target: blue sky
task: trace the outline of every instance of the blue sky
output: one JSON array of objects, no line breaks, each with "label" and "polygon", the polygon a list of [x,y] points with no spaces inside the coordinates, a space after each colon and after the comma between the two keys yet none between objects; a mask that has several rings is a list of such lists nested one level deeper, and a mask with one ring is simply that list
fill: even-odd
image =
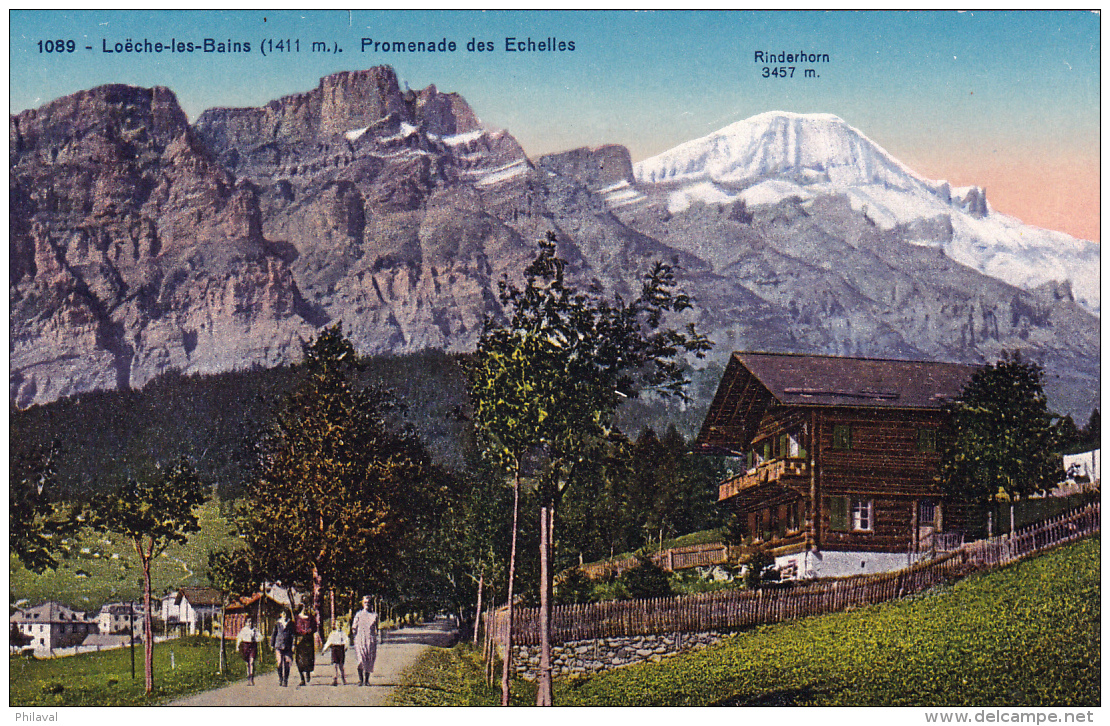
[{"label": "blue sky", "polygon": [[[623,143],[638,160],[769,109],[837,114],[921,173],[962,184],[990,182],[997,207],[1010,184],[1025,185],[1021,204],[1029,206],[1037,170],[1065,185],[1093,168],[1096,201],[1099,145],[1100,17],[1089,12],[673,12],[248,11],[14,11],[10,13],[10,111],[15,113],[72,92],[110,82],[171,87],[191,119],[213,105],[250,106],[312,88],[325,74],[389,63],[414,90],[434,83],[440,90],[459,92],[487,124],[508,129],[532,155],[587,145]],[[102,45],[146,38],[166,42],[170,38],[250,41],[253,51],[243,54],[105,54]],[[794,79],[764,78],[756,51],[828,53],[830,63],[796,65]],[[360,53],[362,37],[392,41],[454,40],[455,53]],[[574,52],[507,53],[503,46],[506,37],[574,41]],[[300,53],[260,54],[260,40],[300,39]],[[39,40],[74,39],[76,53],[39,53]],[[343,53],[311,53],[313,40],[341,46]],[[466,52],[471,38],[494,43],[494,52]],[[813,67],[818,77],[804,78],[804,67]]]}]

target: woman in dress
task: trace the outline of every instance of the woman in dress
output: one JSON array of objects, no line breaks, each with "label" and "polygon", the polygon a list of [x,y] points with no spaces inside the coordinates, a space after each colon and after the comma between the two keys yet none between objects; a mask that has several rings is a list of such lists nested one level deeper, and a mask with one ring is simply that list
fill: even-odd
[{"label": "woman in dress", "polygon": [[373,672],[376,658],[379,625],[378,614],[372,610],[372,600],[370,596],[364,596],[362,603],[363,608],[354,617],[352,624],[352,636],[354,647],[359,663],[358,669],[360,682],[360,686],[369,685],[370,676]]},{"label": "woman in dress", "polygon": [[236,639],[236,648],[240,653],[247,665],[248,685],[254,686],[254,676],[255,662],[258,652],[258,644],[261,639],[259,631],[254,627],[253,618],[248,615],[245,620],[243,628],[239,632]]},{"label": "woman in dress", "polygon": [[340,677],[344,686],[346,685],[345,672],[345,658],[348,645],[348,639],[346,634],[341,627],[337,627],[331,631],[323,648],[325,652],[330,651],[331,659],[335,672],[333,679],[333,686],[337,686]]},{"label": "woman in dress", "polygon": [[297,614],[294,623],[296,637],[295,658],[301,681],[300,685],[303,686],[310,682],[315,663],[315,634],[318,630],[313,610],[302,605],[297,607]]}]

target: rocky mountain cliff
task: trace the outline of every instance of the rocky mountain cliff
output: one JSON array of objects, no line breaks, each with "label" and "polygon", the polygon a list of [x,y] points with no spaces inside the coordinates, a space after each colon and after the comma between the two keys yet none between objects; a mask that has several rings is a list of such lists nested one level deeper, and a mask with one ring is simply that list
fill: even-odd
[{"label": "rocky mountain cliff", "polygon": [[[341,320],[361,349],[374,353],[472,349],[484,315],[498,315],[497,282],[503,275],[518,276],[547,230],[555,232],[576,280],[625,295],[636,290],[638,276],[657,258],[676,263],[699,307],[678,323],[695,320],[717,343],[710,366],[736,348],[971,361],[993,360],[1003,348],[1018,348],[1049,365],[1054,405],[1085,416],[1098,396],[1098,319],[1076,302],[1067,282],[1026,290],[954,261],[943,246],[920,244],[923,236],[944,237],[956,223],[932,216],[887,225],[842,189],[759,197],[752,182],[650,178],[622,146],[580,149],[530,160],[509,133],[486,130],[463,98],[435,90],[402,91],[392,70],[384,67],[324,77],[317,88],[255,108],[208,110],[190,127],[170,91],[111,86],[80,93],[10,118],[11,253],[11,399],[23,406],[94,388],[138,387],[165,370],[212,372],[296,360],[300,343],[322,325]],[[798,176],[780,172],[764,174],[758,184],[799,184]],[[968,215],[987,208],[968,192]],[[689,186],[706,182],[717,190],[690,193]]]}]

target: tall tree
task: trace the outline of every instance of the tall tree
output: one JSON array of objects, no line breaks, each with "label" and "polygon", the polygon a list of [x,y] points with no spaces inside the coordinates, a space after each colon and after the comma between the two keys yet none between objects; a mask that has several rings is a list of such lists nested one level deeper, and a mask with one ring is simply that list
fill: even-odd
[{"label": "tall tree", "polygon": [[153,689],[153,644],[151,574],[151,564],[170,544],[187,542],[188,535],[199,530],[196,508],[206,501],[206,489],[191,465],[182,458],[167,466],[157,465],[152,475],[131,479],[115,496],[107,496],[94,508],[91,522],[99,529],[120,534],[131,542],[139,558],[143,572],[145,676],[146,694]]},{"label": "tall tree", "polygon": [[948,494],[966,502],[985,503],[1002,493],[1013,500],[1050,488],[1063,479],[1061,460],[1056,452],[1060,439],[1054,415],[1049,411],[1043,388],[1044,370],[1039,364],[1023,361],[1018,352],[1006,352],[997,364],[985,366],[975,373],[956,400],[949,407],[951,415],[948,429],[942,439],[941,484]]},{"label": "tall tree", "polygon": [[393,588],[399,550],[418,523],[435,507],[435,490],[442,478],[413,430],[390,421],[396,405],[383,389],[361,384],[359,374],[367,364],[336,324],[304,347],[304,361],[299,365],[300,383],[281,405],[262,444],[261,474],[248,485],[248,502],[238,527],[262,574],[277,581],[310,583],[314,608],[319,613],[324,583],[348,592],[369,586],[381,592]]},{"label": "tall tree", "polygon": [[[618,296],[610,301],[596,291],[579,291],[566,281],[566,262],[557,254],[556,235],[549,233],[533,263],[526,269],[523,289],[503,280],[500,299],[508,314],[504,322],[486,321],[470,378],[475,420],[487,451],[504,463],[517,499],[526,456],[535,459],[540,506],[541,564],[540,608],[541,662],[537,704],[548,705],[551,701],[549,614],[554,515],[563,492],[575,479],[585,459],[604,450],[603,443],[614,435],[613,421],[619,402],[647,390],[681,397],[688,382],[684,369],[686,354],[702,356],[711,344],[690,324],[683,333],[663,326],[664,316],[691,308],[690,298],[676,289],[674,268],[659,262],[645,275],[639,296],[628,303]],[[509,570],[509,617],[511,622],[515,545],[514,533]],[[502,703],[508,703],[509,643],[502,678]]]}]

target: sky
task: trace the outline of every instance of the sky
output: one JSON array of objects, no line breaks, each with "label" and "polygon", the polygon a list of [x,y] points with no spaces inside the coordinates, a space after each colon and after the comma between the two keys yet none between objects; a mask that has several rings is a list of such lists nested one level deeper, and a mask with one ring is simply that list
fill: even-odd
[{"label": "sky", "polygon": [[[414,91],[430,85],[462,95],[486,125],[508,130],[531,156],[585,146],[620,143],[638,161],[751,116],[771,110],[836,114],[923,176],[985,187],[992,207],[1032,224],[1099,241],[1100,65],[1100,16],[1087,12],[613,11],[144,11],[10,11],[10,112],[14,114],[76,91],[107,83],[171,87],[191,120],[211,106],[258,106],[281,96],[311,90],[325,74],[389,64]],[[202,47],[204,40],[240,44],[240,52],[128,52],[127,42],[191,42]],[[454,52],[385,52],[373,42],[455,43]],[[801,52],[829,57],[817,62],[769,62],[768,55]],[[506,50],[509,37],[517,43],[552,41],[557,50]],[[794,66],[785,77],[772,75],[773,68]]]}]

